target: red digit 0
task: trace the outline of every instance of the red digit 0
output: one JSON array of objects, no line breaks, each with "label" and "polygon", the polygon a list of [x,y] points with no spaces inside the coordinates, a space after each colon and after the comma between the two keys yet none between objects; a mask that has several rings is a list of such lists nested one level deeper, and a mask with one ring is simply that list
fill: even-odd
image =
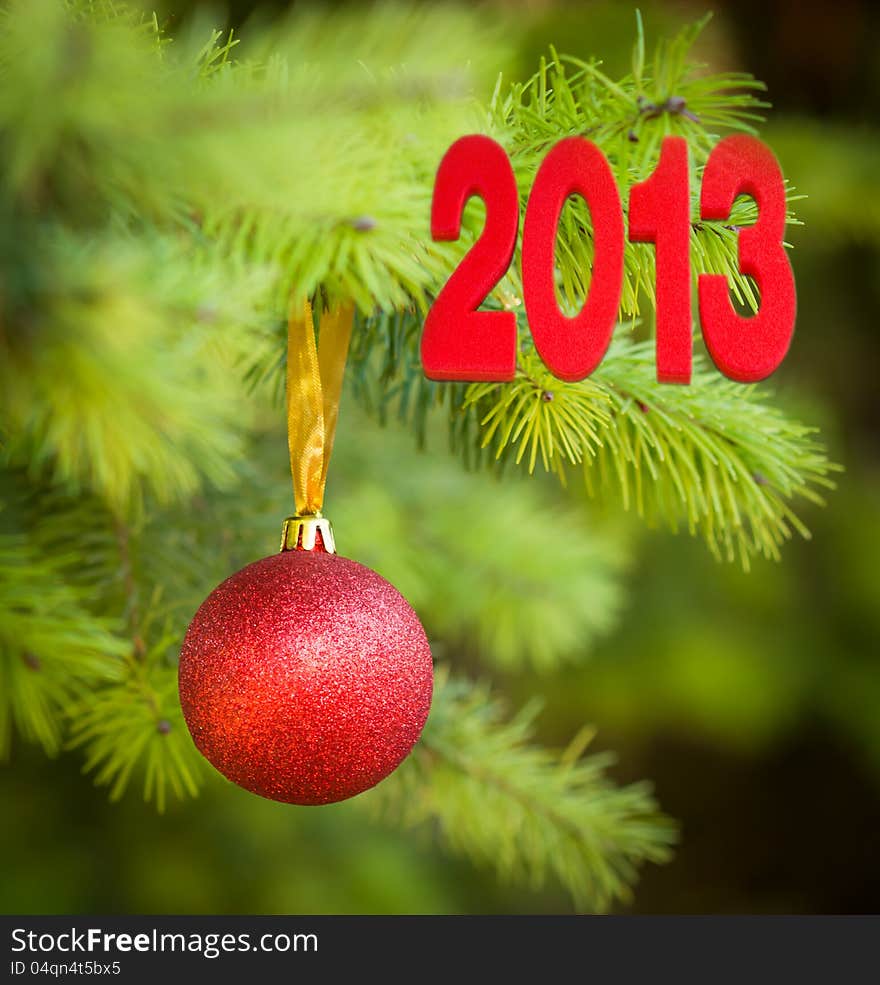
[{"label": "red digit 0", "polygon": [[760,308],[753,317],[743,317],[734,310],[729,294],[729,285],[725,275],[701,274],[698,283],[699,305],[703,336],[713,361],[725,376],[741,382],[759,382],[776,370],[786,355],[793,335],[796,315],[796,296],[793,272],[783,245],[786,205],[783,177],[775,156],[761,141],[745,134],[726,137],[715,146],[705,167],[701,192],[701,215],[706,220],[727,219],[736,196],[745,193],[754,199],[758,208],[758,220],[754,225],[742,229],[738,235],[739,270],[755,279],[760,293]]},{"label": "red digit 0", "polygon": [[[523,230],[522,267],[524,302],[536,349],[549,370],[561,380],[572,382],[583,379],[596,369],[608,348],[619,308],[622,285],[624,233],[620,198],[609,164],[599,149],[584,137],[567,137],[555,145],[541,164],[528,200]],[[574,317],[566,317],[558,307],[555,290],[555,248],[560,215],[566,200],[572,194],[580,195],[586,202],[592,218],[594,247],[592,275],[587,297],[581,311]]]},{"label": "red digit 0", "polygon": [[425,320],[421,344],[421,358],[424,375],[433,380],[506,381],[514,379],[517,341],[516,318],[514,312],[477,310],[511,264],[519,225],[519,199],[515,178],[508,157],[501,146],[483,134],[461,137],[445,152],[436,177],[432,207],[431,226],[433,240],[458,240],[464,207],[471,196],[478,195],[487,205],[483,232],[440,291]]},{"label": "red digit 0", "polygon": [[689,384],[691,379],[692,335],[690,241],[690,201],[687,141],[683,137],[669,136],[664,138],[658,165],[650,178],[631,187],[629,204],[629,239],[634,242],[653,242],[656,246],[656,354],[657,378],[659,382]]}]

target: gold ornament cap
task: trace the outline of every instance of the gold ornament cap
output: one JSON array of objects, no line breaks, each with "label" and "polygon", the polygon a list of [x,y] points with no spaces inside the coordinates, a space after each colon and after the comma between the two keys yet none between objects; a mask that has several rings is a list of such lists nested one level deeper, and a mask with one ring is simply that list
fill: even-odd
[{"label": "gold ornament cap", "polygon": [[313,514],[296,514],[283,520],[280,550],[282,552],[300,549],[310,551],[315,549],[318,531],[320,533],[325,553],[336,554],[335,540],[331,522],[318,512]]}]

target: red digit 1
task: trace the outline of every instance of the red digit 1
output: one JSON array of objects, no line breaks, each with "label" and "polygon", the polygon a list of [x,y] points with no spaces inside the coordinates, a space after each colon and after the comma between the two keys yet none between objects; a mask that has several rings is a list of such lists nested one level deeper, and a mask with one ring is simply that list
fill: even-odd
[{"label": "red digit 1", "polygon": [[656,354],[657,378],[659,382],[689,384],[691,379],[692,336],[690,241],[690,201],[687,141],[682,137],[669,136],[664,138],[658,165],[650,178],[632,187],[629,202],[629,239],[634,242],[653,242],[656,246]]},{"label": "red digit 1", "polygon": [[[552,148],[540,166],[528,200],[524,224],[522,248],[522,270],[524,302],[536,349],[550,371],[560,379],[571,382],[583,379],[597,368],[609,345],[619,307],[622,285],[624,233],[620,197],[608,163],[596,146],[582,136],[564,138]],[[578,194],[586,201],[592,218],[594,255],[590,288],[582,310],[574,317],[566,317],[558,307],[555,290],[555,251],[559,219],[567,196]]]},{"label": "red digit 1", "polygon": [[701,215],[706,220],[727,219],[736,196],[745,193],[754,199],[758,208],[758,221],[752,226],[743,228],[738,235],[739,270],[755,279],[760,293],[760,308],[753,317],[741,317],[732,307],[726,275],[700,274],[698,285],[699,305],[703,336],[713,361],[725,376],[741,382],[754,382],[764,379],[777,369],[787,353],[793,335],[796,312],[796,298],[793,271],[782,243],[786,213],[785,189],[781,171],[774,155],[763,143],[751,136],[736,135],[725,138],[715,146],[705,166],[701,194]]},{"label": "red digit 1", "polygon": [[433,240],[458,240],[464,207],[471,196],[478,195],[486,204],[485,226],[481,234],[437,296],[425,320],[421,344],[421,358],[424,375],[433,380],[506,381],[514,379],[517,343],[516,318],[514,312],[477,310],[511,264],[519,224],[519,199],[515,178],[508,157],[501,146],[486,136],[474,135],[459,138],[444,155],[436,177],[432,207],[431,226]]}]

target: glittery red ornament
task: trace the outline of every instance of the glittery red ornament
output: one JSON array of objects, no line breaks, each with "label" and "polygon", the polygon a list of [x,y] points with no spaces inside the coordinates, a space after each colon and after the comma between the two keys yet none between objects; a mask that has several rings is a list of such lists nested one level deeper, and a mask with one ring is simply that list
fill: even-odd
[{"label": "glittery red ornament", "polygon": [[428,642],[418,618],[401,594],[378,574],[358,563],[324,551],[320,537],[313,550],[287,550],[249,565],[218,586],[198,610],[186,634],[179,665],[179,691],[185,719],[197,747],[220,772],[243,788],[273,800],[306,805],[325,804],[349,798],[377,784],[397,767],[414,746],[426,721],[432,695],[432,662]]}]

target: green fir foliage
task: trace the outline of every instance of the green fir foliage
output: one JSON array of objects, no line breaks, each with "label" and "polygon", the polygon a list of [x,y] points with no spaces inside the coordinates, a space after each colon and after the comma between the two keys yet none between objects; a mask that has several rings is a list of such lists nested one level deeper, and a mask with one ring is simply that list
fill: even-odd
[{"label": "green fir foliage", "polygon": [[603,912],[617,899],[626,899],[640,861],[666,861],[675,830],[659,815],[649,788],[643,783],[620,788],[609,781],[605,771],[614,758],[604,754],[584,755],[593,733],[584,728],[559,755],[529,742],[538,708],[532,703],[509,719],[485,688],[440,674],[430,721],[415,754],[397,771],[392,782],[377,790],[378,805],[406,825],[435,824],[452,850],[494,867],[508,881],[523,872],[535,886],[541,885],[549,871],[568,889],[578,908]]}]

